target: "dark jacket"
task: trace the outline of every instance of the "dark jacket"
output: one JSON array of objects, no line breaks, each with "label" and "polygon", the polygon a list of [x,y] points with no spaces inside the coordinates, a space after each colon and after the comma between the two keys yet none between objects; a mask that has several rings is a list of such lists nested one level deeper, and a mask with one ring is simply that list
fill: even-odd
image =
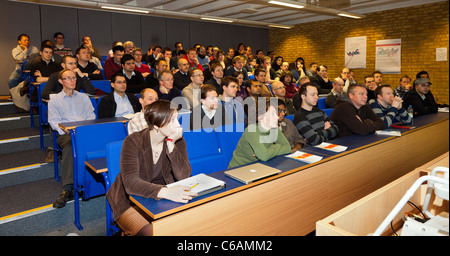
[{"label": "dark jacket", "polygon": [[[145,88],[149,86],[146,86],[144,78],[142,74],[138,71],[134,71],[135,74],[130,78],[128,78],[125,74],[125,77],[127,85],[126,92],[132,93],[135,94],[139,93]],[[124,73],[123,69],[120,70],[115,73],[119,73],[124,74]]]},{"label": "dark jacket", "polygon": [[188,74],[184,75],[179,71],[173,75],[174,81],[173,85],[179,89],[179,91],[181,91],[192,82]]},{"label": "dark jacket", "polygon": [[312,83],[313,83],[316,85],[319,94],[328,94],[331,90],[333,87],[332,83],[330,80],[327,82],[325,82],[321,76],[317,73],[315,73],[313,77],[310,78]]},{"label": "dark jacket", "polygon": [[[104,96],[100,101],[98,111],[98,118],[111,118],[115,117],[115,116],[117,105],[114,99],[114,92],[112,92]],[[140,103],[138,98],[133,94],[131,93],[125,92],[132,106],[135,113],[141,111],[142,107]]]},{"label": "dark jacket", "polygon": [[425,96],[425,100],[423,100],[417,91],[413,90],[404,95],[403,102],[402,106],[406,109],[411,105],[413,109],[414,113],[414,115],[421,115],[433,113],[437,113],[438,109],[438,106],[430,90]]},{"label": "dark jacket", "polygon": [[[106,196],[113,212],[113,217],[115,221],[132,205],[128,195],[134,195],[156,199],[159,192],[165,185],[152,183],[152,179],[154,171],[153,153],[152,151],[150,134],[148,128],[139,132],[135,132],[126,137],[123,143],[120,165],[120,171],[111,187],[107,192]],[[175,146],[172,152],[168,153],[167,145],[164,142],[162,152],[160,157],[162,162],[160,171],[165,184],[173,183],[176,180],[180,180],[191,176],[192,169],[188,159],[185,140],[182,138],[175,142]]]}]

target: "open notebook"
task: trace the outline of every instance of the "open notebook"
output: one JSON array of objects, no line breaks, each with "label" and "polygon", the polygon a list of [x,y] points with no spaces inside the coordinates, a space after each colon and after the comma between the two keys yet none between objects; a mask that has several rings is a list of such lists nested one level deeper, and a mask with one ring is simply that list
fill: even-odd
[{"label": "open notebook", "polygon": [[200,196],[219,190],[224,188],[225,186],[225,182],[212,177],[202,173],[167,185],[165,186],[168,187],[168,188],[179,185],[183,186],[190,187],[192,192],[195,192]]}]

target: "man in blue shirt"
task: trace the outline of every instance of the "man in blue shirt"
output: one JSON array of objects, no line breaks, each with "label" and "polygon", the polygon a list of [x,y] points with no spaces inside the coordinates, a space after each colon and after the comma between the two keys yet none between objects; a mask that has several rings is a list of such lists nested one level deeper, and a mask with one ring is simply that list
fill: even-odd
[{"label": "man in blue shirt", "polygon": [[62,148],[62,161],[61,172],[63,187],[63,192],[53,204],[53,208],[60,208],[65,206],[66,202],[73,199],[73,156],[71,138],[68,130],[62,130],[58,125],[61,123],[88,120],[92,120],[96,118],[93,106],[88,96],[75,90],[77,76],[72,70],[65,69],[60,72],[58,81],[63,85],[63,90],[59,93],[52,97],[48,104],[48,121],[54,131],[58,132],[57,144]]},{"label": "man in blue shirt", "polygon": [[123,117],[121,116],[131,115],[137,112],[141,111],[141,105],[138,98],[132,93],[126,92],[128,84],[124,74],[118,72],[111,77],[111,86],[114,90],[100,100],[98,111],[98,119],[104,118]]}]

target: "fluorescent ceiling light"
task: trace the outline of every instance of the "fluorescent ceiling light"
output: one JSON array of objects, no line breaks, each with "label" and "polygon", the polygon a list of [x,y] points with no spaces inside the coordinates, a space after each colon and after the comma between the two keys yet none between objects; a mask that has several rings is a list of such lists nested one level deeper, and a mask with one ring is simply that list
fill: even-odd
[{"label": "fluorescent ceiling light", "polygon": [[338,13],[340,14],[336,14],[339,16],[351,18],[357,19],[361,19],[362,17],[354,15],[342,13]]},{"label": "fluorescent ceiling light", "polygon": [[223,22],[232,23],[233,21],[234,20],[229,20],[216,18],[202,17],[200,18],[203,20],[214,21]]},{"label": "fluorescent ceiling light", "polygon": [[119,7],[107,6],[101,6],[102,9],[107,9],[111,10],[124,11],[140,13],[148,14],[151,11],[147,10],[142,10],[126,8]]},{"label": "fluorescent ceiling light", "polygon": [[301,9],[302,8],[304,8],[304,6],[302,5],[292,3],[277,1],[274,1],[272,0],[267,3],[272,4],[279,5],[289,7]]},{"label": "fluorescent ceiling light", "polygon": [[271,27],[276,28],[291,29],[292,27],[293,26],[288,26],[278,25],[270,24],[267,26]]}]

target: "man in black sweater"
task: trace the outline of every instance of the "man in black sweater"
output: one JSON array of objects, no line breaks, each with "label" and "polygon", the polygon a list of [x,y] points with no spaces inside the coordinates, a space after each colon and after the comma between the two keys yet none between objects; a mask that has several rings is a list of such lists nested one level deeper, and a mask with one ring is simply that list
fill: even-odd
[{"label": "man in black sweater", "polygon": [[349,86],[348,93],[348,98],[345,96],[342,100],[338,101],[333,111],[330,116],[330,119],[339,127],[339,136],[347,136],[355,134],[362,135],[367,135],[377,130],[384,130],[385,126],[384,121],[379,118],[367,104],[367,89],[362,85],[354,84]]},{"label": "man in black sweater", "polygon": [[192,82],[191,81],[189,74],[189,68],[190,66],[186,59],[182,58],[181,57],[178,61],[178,65],[179,71],[175,73],[173,77],[174,79],[174,86],[178,88],[181,91],[188,85]]},{"label": "man in black sweater", "polygon": [[403,101],[403,107],[408,108],[410,104],[414,111],[414,115],[421,115],[433,113],[437,113],[438,109],[438,106],[430,90],[430,85],[432,84],[428,79],[424,78],[419,78],[414,81],[414,89],[410,91],[404,96]]},{"label": "man in black sweater", "polygon": [[134,58],[133,56],[129,54],[125,54],[121,59],[121,61],[122,69],[116,72],[116,74],[120,73],[124,75],[126,79],[127,84],[126,91],[130,93],[136,94],[141,92],[142,90],[143,89],[147,87],[145,83],[145,81],[142,75],[139,71],[135,71],[135,63]]}]

